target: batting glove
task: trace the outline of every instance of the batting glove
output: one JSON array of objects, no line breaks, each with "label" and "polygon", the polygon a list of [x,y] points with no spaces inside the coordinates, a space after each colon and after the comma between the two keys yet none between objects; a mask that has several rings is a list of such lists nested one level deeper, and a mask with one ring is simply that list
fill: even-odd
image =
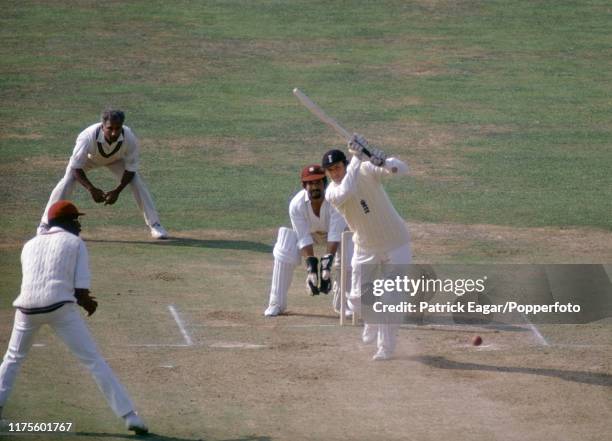
[{"label": "batting glove", "polygon": [[307,288],[312,296],[319,294],[318,272],[318,260],[315,256],[310,256],[306,258],[306,262],[307,276],[306,282]]},{"label": "batting glove", "polygon": [[366,139],[362,136],[356,133],[354,133],[348,143],[348,149],[351,154],[355,156],[360,160],[364,160],[367,156],[364,150],[369,150],[368,143]]}]

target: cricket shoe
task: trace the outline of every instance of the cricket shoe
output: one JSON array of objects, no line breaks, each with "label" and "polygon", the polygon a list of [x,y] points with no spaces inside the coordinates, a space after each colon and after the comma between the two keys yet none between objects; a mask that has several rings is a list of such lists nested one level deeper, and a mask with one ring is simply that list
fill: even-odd
[{"label": "cricket shoe", "polygon": [[160,223],[154,223],[150,228],[150,230],[152,238],[157,239],[166,239],[168,238],[168,234],[166,230],[162,227]]},{"label": "cricket shoe", "polygon": [[370,344],[374,342],[376,340],[377,336],[377,331],[376,327],[371,325],[365,324],[364,327],[362,334],[362,340],[364,344]]},{"label": "cricket shoe", "polygon": [[392,351],[386,350],[383,348],[379,348],[377,352],[373,357],[372,360],[375,361],[383,361],[391,359],[393,355]]},{"label": "cricket shoe", "polygon": [[148,433],[148,428],[142,419],[133,411],[124,416],[125,425],[127,430],[135,432],[138,435],[142,435]]},{"label": "cricket shoe", "polygon": [[265,310],[264,314],[266,317],[270,317],[277,316],[281,313],[281,310],[279,305],[271,305]]}]

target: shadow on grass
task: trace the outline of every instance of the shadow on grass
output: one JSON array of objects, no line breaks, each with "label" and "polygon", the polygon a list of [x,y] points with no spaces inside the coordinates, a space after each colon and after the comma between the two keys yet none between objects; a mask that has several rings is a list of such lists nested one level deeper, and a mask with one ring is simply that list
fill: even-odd
[{"label": "shadow on grass", "polygon": [[419,362],[431,367],[442,369],[461,370],[471,370],[495,372],[526,374],[537,375],[557,378],[568,381],[592,385],[612,387],[612,375],[604,373],[600,373],[573,371],[569,371],[556,369],[521,367],[515,367],[497,366],[474,363],[469,363],[454,361],[441,356],[413,356],[408,359]]},{"label": "shadow on grass", "polygon": [[[107,439],[141,439],[149,441],[207,441],[206,438],[185,438],[160,435],[151,432],[145,435],[124,434],[124,433],[119,434],[111,433],[89,432],[77,432],[73,434],[79,437],[87,437]],[[246,436],[248,437],[232,438],[217,440],[218,441],[271,441],[271,438],[266,436]]]},{"label": "shadow on grass", "polygon": [[241,240],[206,240],[190,238],[170,238],[166,240],[145,241],[131,240],[116,240],[90,239],[85,237],[86,242],[97,243],[137,244],[143,244],[157,246],[169,246],[186,247],[205,248],[248,251],[258,252],[267,254],[272,253],[273,247],[264,243]]}]

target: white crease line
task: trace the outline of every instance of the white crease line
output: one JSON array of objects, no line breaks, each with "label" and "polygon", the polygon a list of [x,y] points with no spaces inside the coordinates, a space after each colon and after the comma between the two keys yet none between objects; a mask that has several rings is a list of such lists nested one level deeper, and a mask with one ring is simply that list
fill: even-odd
[{"label": "white crease line", "polygon": [[174,306],[175,305],[168,305],[168,309],[169,309],[177,324],[184,338],[187,345],[188,346],[192,346],[193,342],[191,338],[184,325],[184,324]]},{"label": "white crease line", "polygon": [[546,339],[543,336],[539,331],[536,326],[531,323],[527,317],[523,314],[523,317],[527,323],[527,324],[539,343],[545,346],[550,346]]},{"label": "white crease line", "polygon": [[264,348],[267,346],[263,345],[253,344],[237,342],[218,342],[210,345],[210,347],[215,348],[238,349],[257,349]]},{"label": "white crease line", "polygon": [[193,345],[185,344],[129,344],[126,346],[131,347],[151,347],[155,348],[160,347],[189,347]]},{"label": "white crease line", "polygon": [[190,324],[190,327],[207,328],[243,328],[245,327],[262,329],[297,328],[322,327],[337,327],[337,324],[304,324],[298,325],[259,325],[255,324],[251,325],[247,324]]}]

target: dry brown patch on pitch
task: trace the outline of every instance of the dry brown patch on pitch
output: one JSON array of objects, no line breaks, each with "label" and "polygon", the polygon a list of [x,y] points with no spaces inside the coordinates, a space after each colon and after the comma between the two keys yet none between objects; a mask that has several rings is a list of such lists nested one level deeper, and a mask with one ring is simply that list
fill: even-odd
[{"label": "dry brown patch on pitch", "polygon": [[171,282],[176,281],[181,279],[181,277],[177,274],[169,272],[161,271],[163,272],[157,272],[151,275],[151,278],[155,280],[161,280],[167,282]]},{"label": "dry brown patch on pitch", "polygon": [[208,311],[204,312],[205,319],[210,320],[217,320],[244,323],[247,318],[249,318],[248,314],[242,313],[242,312],[223,310],[216,310],[214,311]]}]

